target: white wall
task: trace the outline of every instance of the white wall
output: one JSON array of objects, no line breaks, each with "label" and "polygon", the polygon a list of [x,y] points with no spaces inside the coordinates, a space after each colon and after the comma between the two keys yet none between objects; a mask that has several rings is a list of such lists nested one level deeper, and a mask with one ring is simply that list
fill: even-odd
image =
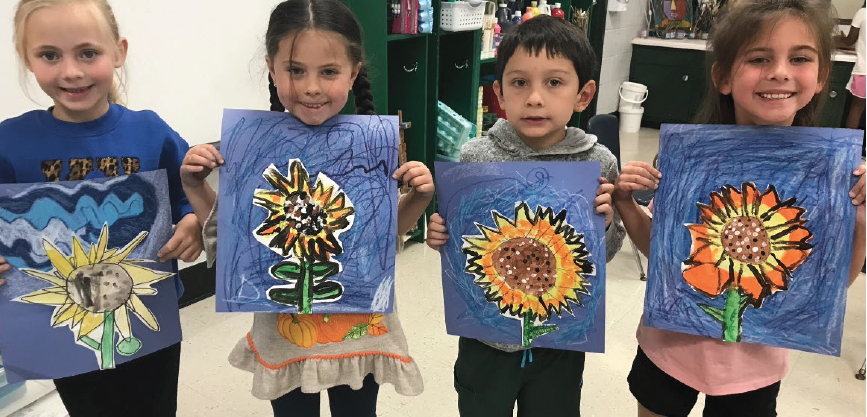
[{"label": "white wall", "polygon": [[631,41],[646,27],[645,16],[647,0],[630,0],[627,7],[627,11],[619,12],[608,12],[607,17],[600,78],[600,84],[598,90],[597,114],[612,113],[617,110],[619,97],[618,92],[621,83],[628,80],[632,51]]},{"label": "white wall", "polygon": [[[269,105],[264,54],[264,35],[271,9],[277,4],[276,0],[111,0],[122,33],[129,41],[129,53],[127,63],[127,106],[136,110],[153,109],[191,144],[219,141],[222,108],[267,109]],[[27,97],[19,83],[19,64],[11,40],[13,31],[12,22],[16,2],[3,0],[0,9],[0,119],[6,119],[37,108],[46,108],[52,104],[31,77],[28,86],[35,103]]]}]

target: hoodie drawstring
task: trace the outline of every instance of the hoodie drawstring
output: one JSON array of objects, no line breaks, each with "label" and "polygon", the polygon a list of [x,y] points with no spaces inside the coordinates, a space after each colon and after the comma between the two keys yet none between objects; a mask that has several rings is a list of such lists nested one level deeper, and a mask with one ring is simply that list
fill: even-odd
[{"label": "hoodie drawstring", "polygon": [[527,361],[528,355],[529,357],[529,362],[532,363],[533,361],[532,350],[530,349],[526,349],[528,350],[524,350],[524,351],[521,364],[521,368],[525,368],[525,365]]}]

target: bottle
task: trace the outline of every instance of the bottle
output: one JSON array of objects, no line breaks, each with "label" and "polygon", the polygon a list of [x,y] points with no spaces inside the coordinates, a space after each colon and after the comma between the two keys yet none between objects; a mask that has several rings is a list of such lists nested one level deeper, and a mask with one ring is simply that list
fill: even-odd
[{"label": "bottle", "polygon": [[552,10],[549,4],[547,4],[547,0],[539,0],[539,5],[538,7],[540,11],[540,14],[548,15],[550,16],[552,12]]},{"label": "bottle", "polygon": [[497,55],[497,50],[500,43],[502,39],[502,30],[501,25],[497,24],[494,31],[495,35],[494,34],[493,56],[496,57]]},{"label": "bottle", "polygon": [[510,15],[514,15],[515,11],[520,13],[522,5],[517,1],[515,0],[508,0],[508,7],[510,14]]},{"label": "bottle", "polygon": [[534,17],[539,15],[541,12],[538,6],[538,5],[537,1],[532,1],[531,4],[531,10],[532,14]]},{"label": "bottle", "polygon": [[519,25],[524,22],[521,14],[520,11],[515,11],[512,20],[512,24],[515,26]]},{"label": "bottle", "polygon": [[555,3],[555,6],[551,13],[552,17],[558,18],[562,20],[565,20],[565,13],[561,8],[561,3]]},{"label": "bottle", "polygon": [[496,13],[496,18],[498,24],[508,23],[510,19],[510,15],[509,11],[505,2],[500,2],[499,7]]},{"label": "bottle", "polygon": [[525,12],[522,17],[522,20],[525,21],[532,19],[534,17],[532,9],[532,7],[527,7]]}]

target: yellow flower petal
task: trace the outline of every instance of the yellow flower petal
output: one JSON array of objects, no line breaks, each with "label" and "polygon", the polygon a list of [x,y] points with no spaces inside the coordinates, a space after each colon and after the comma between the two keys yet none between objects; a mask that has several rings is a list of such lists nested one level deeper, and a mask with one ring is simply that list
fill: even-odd
[{"label": "yellow flower petal", "polygon": [[34,270],[25,269],[21,271],[32,276],[43,280],[55,285],[59,287],[66,287],[66,279],[59,277],[55,275]]},{"label": "yellow flower petal", "polygon": [[131,328],[130,321],[128,313],[126,306],[122,306],[115,311],[115,324],[118,332],[120,333],[121,339],[129,338],[131,335]]},{"label": "yellow flower petal", "polygon": [[68,261],[66,257],[47,240],[43,238],[43,246],[48,257],[52,264],[61,276],[68,278],[70,274],[74,269],[73,265]]},{"label": "yellow flower petal", "polygon": [[80,267],[89,265],[89,257],[84,250],[82,246],[80,241],[77,236],[73,236],[72,244],[73,248],[73,264],[75,268],[80,268]]},{"label": "yellow flower petal", "polygon": [[52,289],[47,289],[39,290],[30,294],[20,297],[20,301],[37,304],[58,306],[66,304],[70,299],[68,295],[64,289],[62,289],[58,292],[56,288]]},{"label": "yellow flower petal", "polygon": [[158,290],[153,288],[148,287],[147,284],[141,284],[143,285],[138,285],[134,286],[132,292],[137,295],[156,295],[158,292]]},{"label": "yellow flower petal", "polygon": [[145,239],[149,232],[143,231],[116,254],[107,258],[102,262],[107,263],[117,264],[124,260],[134,249],[136,247]]},{"label": "yellow flower petal", "polygon": [[61,325],[68,321],[72,320],[80,308],[77,304],[72,303],[61,307],[55,311],[52,323],[51,324],[52,327],[56,327]]},{"label": "yellow flower petal", "polygon": [[80,340],[83,336],[87,336],[104,323],[104,313],[95,313],[87,312],[84,316],[77,333],[76,337]]},{"label": "yellow flower petal", "polygon": [[[107,245],[108,239],[108,227],[107,223],[104,223],[99,239],[96,245],[95,244],[96,248],[92,262],[95,263],[101,261],[104,256]],[[91,250],[94,251],[94,246],[91,246]]]},{"label": "yellow flower petal", "polygon": [[131,277],[133,281],[133,285],[146,284],[157,282],[175,275],[172,273],[167,273],[146,268],[125,262],[119,264]]},{"label": "yellow flower petal", "polygon": [[141,321],[154,331],[159,331],[159,325],[154,315],[144,304],[137,295],[133,294],[127,303],[127,306],[131,308],[134,314],[138,316]]}]

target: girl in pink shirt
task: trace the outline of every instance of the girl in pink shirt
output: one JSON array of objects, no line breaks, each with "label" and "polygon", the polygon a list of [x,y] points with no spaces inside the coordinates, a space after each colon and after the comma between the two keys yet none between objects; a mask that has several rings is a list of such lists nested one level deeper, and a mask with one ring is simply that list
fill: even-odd
[{"label": "girl in pink shirt", "polygon": [[[697,122],[704,124],[770,125],[779,126],[811,126],[815,124],[820,98],[828,81],[834,21],[824,0],[743,0],[729,6],[717,19],[707,48],[712,60],[711,74],[712,84]],[[788,370],[788,351],[780,348],[743,343],[733,343],[711,338],[661,330],[639,324],[637,335],[639,348],[628,378],[630,389],[638,402],[639,416],[687,416],[695,404],[699,392],[706,394],[704,416],[775,416],[780,382]],[[633,160],[625,166],[617,182],[613,197],[630,237],[645,255],[649,254],[651,217],[641,210],[632,197],[634,191],[656,189],[662,174],[649,164]],[[865,168],[863,164],[852,173],[860,178],[849,194],[858,209],[849,282],[857,276],[865,258]]]}]

